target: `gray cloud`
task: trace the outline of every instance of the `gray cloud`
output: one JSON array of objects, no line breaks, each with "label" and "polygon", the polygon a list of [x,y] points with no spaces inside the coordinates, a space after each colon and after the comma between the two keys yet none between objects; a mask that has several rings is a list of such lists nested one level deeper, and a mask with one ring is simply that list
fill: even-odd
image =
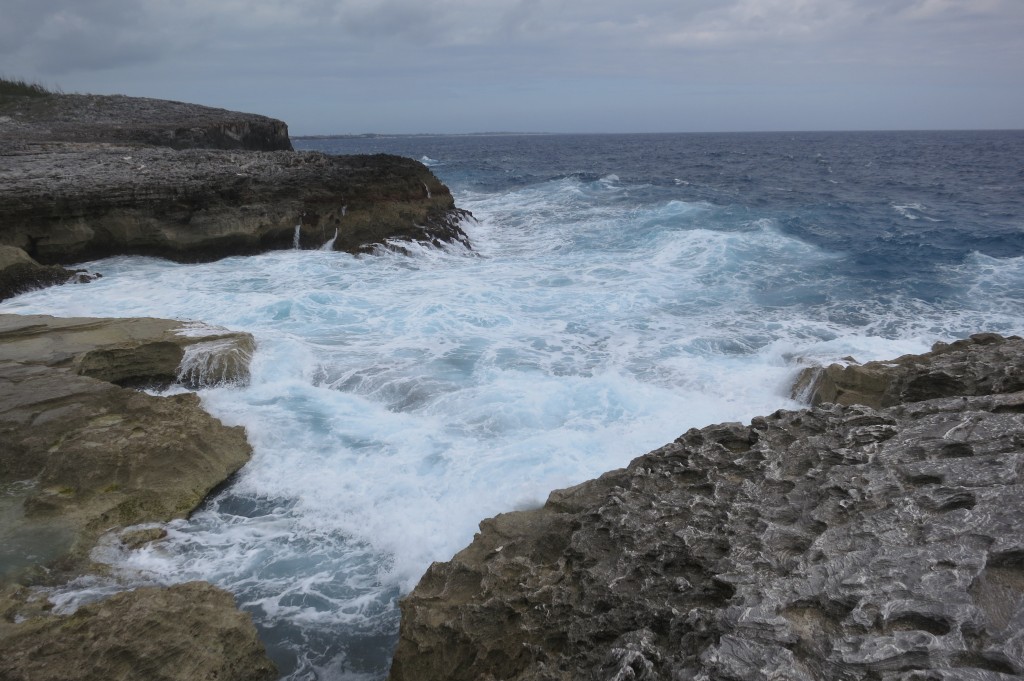
[{"label": "gray cloud", "polygon": [[[690,107],[706,126],[717,120],[736,120],[736,110],[772,109],[780,122],[789,110],[795,127],[815,124],[785,99],[789,90],[817,87],[817,99],[806,100],[828,128],[840,87],[866,100],[897,87],[932,88],[917,95],[919,125],[940,125],[937,115],[925,116],[958,88],[990,84],[988,95],[973,93],[979,108],[987,95],[992,107],[1022,100],[1005,93],[1022,87],[1024,2],[1015,0],[636,0],[628,4],[615,0],[222,0],[7,0],[0,29],[0,53],[15,75],[53,81],[68,89],[104,89],[189,98],[215,93],[221,106],[251,101],[253,91],[290,93],[269,103],[293,120],[313,119],[302,98],[313,96],[320,111],[343,111],[352,103],[333,92],[362,93],[361,110],[344,112],[369,124],[401,115],[394,110],[403,94],[420,109],[431,107],[448,120],[467,120],[476,106],[484,129],[497,111],[519,111],[523,119],[542,121],[544,109],[551,112],[550,128],[597,114],[597,106],[653,120],[653,112],[619,103],[616,89],[627,88],[652,108],[663,107],[663,126],[680,126],[673,108]],[[864,106],[864,126],[882,125],[882,116]],[[469,110],[457,110],[447,99],[457,92]],[[714,101],[722,102],[720,116],[713,118]],[[730,94],[709,94],[708,87],[719,87]],[[904,108],[914,113],[913,94]]]}]

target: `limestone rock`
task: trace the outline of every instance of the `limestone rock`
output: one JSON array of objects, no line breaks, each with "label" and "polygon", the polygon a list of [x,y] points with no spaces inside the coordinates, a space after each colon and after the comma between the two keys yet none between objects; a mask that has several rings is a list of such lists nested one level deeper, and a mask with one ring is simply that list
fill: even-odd
[{"label": "limestone rock", "polygon": [[117,255],[151,255],[189,263],[283,248],[320,248],[329,243],[336,250],[364,253],[396,241],[420,241],[436,245],[469,241],[459,225],[467,213],[456,208],[450,192],[421,162],[387,155],[344,157],[292,152],[285,123],[264,117],[176,102],[118,96],[50,95],[33,97],[0,97],[0,246],[18,247],[41,264],[66,264]]},{"label": "limestone rock", "polygon": [[21,249],[10,246],[0,246],[0,301],[26,291],[66,282],[75,276],[75,273],[58,266],[42,266]]},{"label": "limestone rock", "polygon": [[[674,442],[600,478],[551,494],[543,508],[500,515],[484,522],[474,541],[449,562],[433,564],[403,604],[400,638],[390,676],[395,681],[636,679],[709,680],[802,679],[887,680],[966,679],[993,681],[1024,676],[1024,400],[1024,392],[1012,388],[1022,356],[1018,340],[984,336],[894,362],[882,393],[909,400],[886,408],[832,404],[753,419],[750,425],[724,424],[691,430]],[[933,396],[931,390],[946,393],[949,382],[920,378],[947,372],[962,394]]]},{"label": "limestone rock", "polygon": [[150,255],[188,263],[294,247],[297,238],[300,249],[320,248],[333,239],[333,249],[363,253],[394,240],[469,244],[458,223],[468,214],[456,208],[450,191],[420,162],[396,156],[332,156],[315,152],[268,152],[170,149],[103,144],[39,143],[17,151],[0,152],[0,244],[21,248],[42,264],[73,263],[115,255]]},{"label": "limestone rock", "polygon": [[[248,461],[251,451],[242,428],[228,428],[205,412],[195,394],[158,397],[115,385],[174,381],[183,358],[191,351],[214,348],[230,357],[221,364],[235,368],[211,375],[238,381],[248,377],[247,361],[253,347],[250,335],[211,330],[204,337],[198,329],[172,320],[60,318],[36,316],[1,315],[0,320],[0,443],[0,517],[0,579],[38,579],[81,568],[98,536],[113,528],[186,516],[216,487]],[[206,354],[209,364],[218,365],[217,352]]]},{"label": "limestone rock", "polygon": [[846,365],[833,364],[827,367],[811,367],[803,370],[794,385],[793,397],[814,405],[829,402],[844,404],[863,404],[877,408],[907,402],[959,395],[1016,392],[1024,389],[1024,339],[1015,336],[1005,339],[998,334],[984,333],[951,343],[936,343],[928,354],[904,356],[890,362],[874,362]]},{"label": "limestone rock", "polygon": [[8,681],[109,681],[113,679],[143,679],[150,681],[270,681],[278,676],[273,664],[267,659],[250,617],[238,611],[230,594],[204,583],[193,582],[164,589],[144,588],[119,594],[100,602],[84,606],[72,615],[39,617],[20,624],[0,623],[0,677]]},{"label": "limestone rock", "polygon": [[282,121],[258,115],[231,111],[182,102],[136,97],[52,93],[42,97],[0,96],[0,140],[7,139],[17,143],[23,141],[103,142],[142,144],[182,149],[190,148],[239,149],[270,151],[292,149],[286,124]]}]

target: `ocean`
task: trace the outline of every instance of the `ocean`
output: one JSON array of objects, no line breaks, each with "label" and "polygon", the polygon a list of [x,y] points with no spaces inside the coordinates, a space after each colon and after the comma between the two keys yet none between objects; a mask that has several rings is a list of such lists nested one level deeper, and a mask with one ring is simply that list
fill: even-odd
[{"label": "ocean", "polygon": [[93,283],[40,290],[0,303],[0,312],[87,316],[151,316],[195,320],[251,332],[258,341],[251,386],[200,390],[205,407],[226,423],[246,427],[255,455],[237,478],[189,520],[170,523],[168,540],[128,554],[113,544],[97,548],[96,557],[112,565],[112,576],[80,580],[50,594],[60,610],[133,585],[206,579],[231,591],[254,619],[284,678],[292,680],[384,679],[399,629],[398,599],[412,588],[430,562],[447,560],[470,542],[480,519],[542,504],[549,491],[591,479],[694,428],[802,406],[789,397],[792,380],[806,364],[891,358],[981,331],[1024,333],[1024,132],[929,132],[612,135],[482,135],[296,139],[295,147],[337,153],[393,153],[420,159],[453,190],[457,204],[476,216],[464,224],[474,246],[357,256],[320,250],[290,250],[190,266],[141,257],[118,257],[79,265],[105,275]]}]

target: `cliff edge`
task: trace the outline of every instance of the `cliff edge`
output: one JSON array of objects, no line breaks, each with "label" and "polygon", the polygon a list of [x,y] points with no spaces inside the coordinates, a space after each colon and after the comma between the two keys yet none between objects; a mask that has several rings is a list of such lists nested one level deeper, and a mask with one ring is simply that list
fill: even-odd
[{"label": "cliff edge", "polygon": [[118,96],[68,95],[38,92],[31,96],[0,94],[0,248],[20,249],[28,259],[9,251],[0,262],[0,299],[28,288],[70,279],[74,273],[51,267],[117,255],[151,255],[187,263],[286,248],[329,248],[353,253],[368,252],[379,246],[401,249],[401,241],[470,244],[459,224],[469,214],[457,208],[449,189],[420,162],[396,156],[341,156],[292,151],[285,123],[270,118],[177,102]]},{"label": "cliff edge", "polygon": [[1024,675],[1024,393],[1018,381],[1024,366],[1024,339],[984,334],[914,357],[869,366],[885,407],[825,402],[804,411],[780,411],[747,424],[729,423],[690,430],[675,441],[599,478],[552,494],[543,508],[500,515],[483,522],[473,542],[449,562],[433,564],[403,604],[400,638],[390,677],[394,681],[505,679],[727,680],[1004,680]]}]

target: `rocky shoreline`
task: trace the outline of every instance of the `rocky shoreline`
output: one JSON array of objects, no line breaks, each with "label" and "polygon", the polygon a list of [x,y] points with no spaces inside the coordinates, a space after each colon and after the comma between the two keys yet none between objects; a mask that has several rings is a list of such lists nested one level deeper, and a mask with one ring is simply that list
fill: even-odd
[{"label": "rocky shoreline", "polygon": [[[125,530],[141,523],[159,523],[186,516],[248,460],[252,452],[242,428],[229,428],[205,413],[195,393],[155,396],[135,388],[179,384],[189,388],[246,383],[254,341],[250,335],[160,319],[95,319],[0,315],[0,632],[0,677],[7,679],[273,679],[276,675],[248,615],[238,611],[230,594],[203,583],[133,590],[81,608],[72,615],[55,615],[34,588],[106,571],[89,554],[101,539],[131,550],[162,537],[160,529]],[[380,247],[401,250],[406,241],[470,244],[458,224],[469,214],[456,208],[450,192],[423,164],[396,156],[343,157],[292,151],[285,123],[274,119],[176,102],[116,96],[37,94],[0,97],[0,300],[34,288],[93,278],[61,265],[116,255],[150,255],[191,263],[284,248],[325,248],[363,254]]]},{"label": "rocky shoreline", "polygon": [[[242,427],[227,427],[204,411],[195,393],[156,397],[128,386],[244,384],[248,379],[248,361],[255,347],[252,336],[173,320],[62,318],[34,315],[0,315],[0,472],[0,676],[5,679],[108,678],[129,659],[145,659],[148,646],[167,646],[161,657],[169,669],[147,678],[274,678],[249,616],[238,613],[230,595],[203,584],[162,594],[139,590],[71,616],[53,616],[29,587],[59,584],[82,574],[103,573],[105,566],[91,562],[90,551],[104,535],[130,549],[160,538],[160,532],[124,532],[127,527],[185,517],[250,458],[251,450]],[[199,634],[247,642],[218,661],[206,655],[203,676],[173,676],[175,668],[192,669],[198,653],[185,644]],[[240,655],[248,675],[232,676]],[[160,607],[168,609],[165,620],[157,624]],[[262,676],[248,674],[254,669],[263,669]]]},{"label": "rocky shoreline", "polygon": [[938,343],[931,353],[864,365],[809,370],[797,384],[817,407],[691,430],[673,442],[595,480],[552,493],[543,508],[500,515],[482,522],[475,540],[449,562],[433,564],[402,605],[401,635],[390,676],[392,680],[730,679],[999,680],[1024,676],[1024,339],[982,334],[950,344]]},{"label": "rocky shoreline", "polygon": [[362,254],[382,246],[401,249],[401,241],[470,244],[459,223],[469,215],[456,207],[450,191],[422,163],[396,156],[338,156],[292,151],[285,123],[273,119],[180,103],[136,98],[75,95],[0,98],[0,249],[0,300],[30,287],[72,278],[53,267],[116,255],[158,256],[182,262],[205,261],[284,248],[323,248]]}]

